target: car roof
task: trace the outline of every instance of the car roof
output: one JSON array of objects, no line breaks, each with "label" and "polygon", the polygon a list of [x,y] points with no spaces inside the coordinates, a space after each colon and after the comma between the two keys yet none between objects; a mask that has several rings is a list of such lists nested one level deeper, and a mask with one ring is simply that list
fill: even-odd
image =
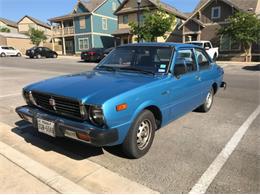
[{"label": "car roof", "polygon": [[180,43],[170,42],[160,43],[154,42],[151,42],[147,43],[140,43],[126,44],[118,47],[131,46],[141,46],[139,47],[145,46],[149,46],[147,47],[151,46],[164,47],[173,47],[177,49],[180,48],[192,48],[196,47],[197,48],[202,48],[199,46],[190,44]]}]

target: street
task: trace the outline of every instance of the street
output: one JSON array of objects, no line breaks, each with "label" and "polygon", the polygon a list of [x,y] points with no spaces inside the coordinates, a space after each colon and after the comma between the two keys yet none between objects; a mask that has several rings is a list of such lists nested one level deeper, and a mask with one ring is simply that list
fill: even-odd
[{"label": "street", "polygon": [[[25,122],[20,119],[14,111],[16,107],[25,104],[21,92],[22,88],[28,84],[45,79],[56,76],[90,70],[96,65],[94,64],[82,62],[78,59],[63,58],[53,59],[32,59],[11,57],[9,58],[0,58],[0,122],[12,127],[11,131],[1,131],[0,141],[10,146],[43,165],[81,186],[98,193],[94,187],[85,186],[85,177],[89,167],[86,160],[105,168],[129,180],[143,185],[160,193],[189,193],[225,147],[230,140],[250,116],[259,108],[260,100],[260,76],[259,65],[221,64],[225,71],[226,90],[220,89],[215,97],[212,109],[206,114],[193,112],[186,115],[156,132],[154,142],[149,153],[139,160],[130,160],[124,157],[117,147],[96,148],[86,144],[67,139],[55,139],[39,133]],[[235,147],[225,163],[220,168],[213,180],[206,189],[206,193],[260,193],[260,116],[258,113],[245,130],[245,134]],[[46,192],[52,193],[51,189],[46,189]]]}]

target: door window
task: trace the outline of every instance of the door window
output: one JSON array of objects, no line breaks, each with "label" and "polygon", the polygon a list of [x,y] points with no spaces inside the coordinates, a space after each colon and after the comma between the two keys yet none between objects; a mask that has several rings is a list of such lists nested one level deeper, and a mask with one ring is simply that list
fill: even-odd
[{"label": "door window", "polygon": [[211,46],[209,42],[207,42],[204,44],[204,48],[209,48],[210,50]]},{"label": "door window", "polygon": [[202,50],[198,49],[194,50],[196,51],[196,56],[197,60],[200,70],[204,70],[209,68],[210,67],[210,63],[208,55]]},{"label": "door window", "polygon": [[197,67],[195,61],[195,57],[193,52],[192,49],[184,49],[186,50],[181,50],[177,51],[176,58],[175,62],[174,71],[175,76],[179,76],[184,74],[193,72],[197,70]]}]

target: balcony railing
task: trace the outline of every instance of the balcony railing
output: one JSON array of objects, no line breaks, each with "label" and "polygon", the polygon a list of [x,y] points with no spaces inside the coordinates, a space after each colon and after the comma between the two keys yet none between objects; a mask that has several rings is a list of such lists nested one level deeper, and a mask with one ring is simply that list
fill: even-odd
[{"label": "balcony railing", "polygon": [[59,27],[53,27],[52,32],[53,32],[53,36],[58,36],[69,35],[73,35],[74,33],[74,26],[69,26],[71,27],[63,27],[65,28]]}]

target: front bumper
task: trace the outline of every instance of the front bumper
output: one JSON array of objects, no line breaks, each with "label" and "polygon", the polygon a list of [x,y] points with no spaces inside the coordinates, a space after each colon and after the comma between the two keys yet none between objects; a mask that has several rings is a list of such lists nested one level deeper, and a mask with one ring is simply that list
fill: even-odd
[{"label": "front bumper", "polygon": [[[23,106],[16,108],[16,111],[21,118],[31,123],[32,123],[35,128],[38,128],[38,124],[37,119],[42,119],[51,122],[55,123],[54,124],[55,137],[67,137],[80,141],[86,142],[92,145],[99,146],[105,146],[112,145],[118,141],[118,130],[116,129],[103,129],[92,126],[84,122],[81,122],[65,118],[61,116],[54,115],[43,111],[37,108],[35,108],[28,106]],[[77,136],[77,135],[82,133],[86,135],[90,138],[88,141],[84,140]],[[73,132],[73,137],[72,135]]]}]

